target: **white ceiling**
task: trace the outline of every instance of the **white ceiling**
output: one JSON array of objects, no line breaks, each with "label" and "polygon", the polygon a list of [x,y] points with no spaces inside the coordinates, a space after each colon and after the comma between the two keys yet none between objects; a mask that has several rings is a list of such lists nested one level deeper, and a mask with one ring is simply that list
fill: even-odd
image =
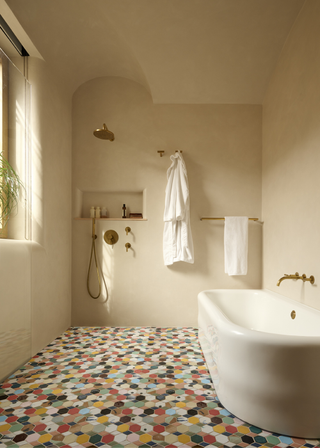
[{"label": "white ceiling", "polygon": [[271,75],[288,35],[305,0],[9,0],[5,1],[43,58],[63,80],[72,93],[83,83],[93,78],[104,76],[121,76],[140,83],[151,93],[154,103],[185,104],[221,103],[228,104],[261,104]]}]

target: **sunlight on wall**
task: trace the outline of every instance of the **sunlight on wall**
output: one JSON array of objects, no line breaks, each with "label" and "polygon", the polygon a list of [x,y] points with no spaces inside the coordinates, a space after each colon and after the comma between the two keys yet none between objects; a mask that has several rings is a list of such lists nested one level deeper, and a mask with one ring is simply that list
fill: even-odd
[{"label": "sunlight on wall", "polygon": [[[103,238],[104,236],[102,231],[101,233],[101,243],[100,243],[102,255],[102,270],[105,281],[107,286],[108,292],[108,300],[106,305],[106,309],[107,313],[110,313],[110,300],[109,300],[112,295],[114,288],[114,283],[113,281],[115,277],[115,271],[114,247],[105,243]],[[104,286],[104,298],[107,299],[107,293],[106,295],[105,284]]]},{"label": "sunlight on wall", "polygon": [[[42,149],[40,142],[33,131],[32,133],[31,139],[32,151],[32,226],[33,240],[43,245],[43,229],[44,223],[43,214],[43,172]],[[35,109],[35,105],[33,102],[33,118],[38,116]]]}]

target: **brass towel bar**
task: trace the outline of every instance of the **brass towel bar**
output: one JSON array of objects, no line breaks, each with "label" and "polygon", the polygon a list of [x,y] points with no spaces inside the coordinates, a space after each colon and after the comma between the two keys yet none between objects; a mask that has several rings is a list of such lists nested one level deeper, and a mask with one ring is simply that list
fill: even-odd
[{"label": "brass towel bar", "polygon": [[[225,220],[225,218],[223,217],[203,217],[199,219],[202,221],[203,220]],[[257,221],[260,219],[258,218],[247,218],[251,221]]]}]

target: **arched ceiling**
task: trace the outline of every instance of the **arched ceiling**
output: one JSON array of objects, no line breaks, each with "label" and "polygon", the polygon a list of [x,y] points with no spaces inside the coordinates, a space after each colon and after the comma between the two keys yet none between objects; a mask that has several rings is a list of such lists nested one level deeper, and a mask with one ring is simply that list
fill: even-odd
[{"label": "arched ceiling", "polygon": [[7,4],[43,58],[64,81],[72,93],[82,84],[90,79],[103,76],[121,76],[140,83],[149,90],[155,103],[184,104],[261,104],[271,75],[288,35],[305,0],[6,0]]}]

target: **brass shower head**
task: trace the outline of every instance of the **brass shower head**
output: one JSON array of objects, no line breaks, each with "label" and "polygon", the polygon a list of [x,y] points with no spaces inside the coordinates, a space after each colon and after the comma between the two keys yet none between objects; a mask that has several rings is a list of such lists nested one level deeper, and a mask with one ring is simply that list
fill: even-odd
[{"label": "brass shower head", "polygon": [[107,124],[103,124],[103,128],[101,129],[97,129],[92,133],[98,138],[112,141],[115,139],[114,134],[110,131],[108,129],[106,125]]}]

